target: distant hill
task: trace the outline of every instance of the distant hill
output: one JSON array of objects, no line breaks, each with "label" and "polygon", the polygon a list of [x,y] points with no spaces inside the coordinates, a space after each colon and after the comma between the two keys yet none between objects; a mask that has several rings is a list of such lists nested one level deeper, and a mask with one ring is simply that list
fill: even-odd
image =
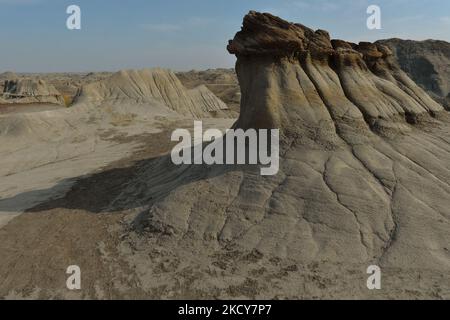
[{"label": "distant hill", "polygon": [[17,79],[13,74],[9,74],[9,79],[3,81],[2,103],[18,103],[22,104],[41,103],[48,103],[61,105],[65,104],[62,96],[55,87],[40,79]]},{"label": "distant hill", "polygon": [[132,70],[122,70],[105,79],[83,86],[75,101],[77,102],[100,103],[106,101],[112,102],[116,101],[127,100],[138,102],[157,102],[180,114],[192,116],[198,118],[210,116],[225,116],[228,109],[225,103],[218,98],[209,90],[203,86],[195,88],[189,90],[185,88],[175,74],[169,70],[156,68],[154,69]]}]

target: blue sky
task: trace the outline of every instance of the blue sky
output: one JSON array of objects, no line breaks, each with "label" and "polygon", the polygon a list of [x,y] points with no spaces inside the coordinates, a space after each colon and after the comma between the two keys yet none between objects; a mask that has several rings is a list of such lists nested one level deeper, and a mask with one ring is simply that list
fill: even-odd
[{"label": "blue sky", "polygon": [[[250,10],[270,12],[288,20],[301,23],[310,27],[328,30],[333,37],[356,42],[366,40],[370,41],[392,37],[422,40],[430,38],[450,41],[450,0],[227,0],[70,0],[0,0],[0,36],[2,40],[0,55],[0,72],[8,70],[19,72],[94,71],[161,66],[177,70],[202,69],[220,67],[233,67],[235,59],[225,49],[227,42],[240,28],[243,16]],[[82,12],[82,30],[70,31],[66,28],[66,7],[72,4],[80,5]],[[366,9],[371,4],[380,5],[382,12],[382,30],[367,30],[366,25]]]}]

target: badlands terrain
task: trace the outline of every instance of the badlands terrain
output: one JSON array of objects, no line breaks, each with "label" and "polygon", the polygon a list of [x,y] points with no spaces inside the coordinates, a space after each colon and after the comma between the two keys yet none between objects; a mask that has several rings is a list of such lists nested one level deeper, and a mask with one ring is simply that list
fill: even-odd
[{"label": "badlands terrain", "polygon": [[[125,70],[115,73],[16,75],[10,72],[0,75],[3,94],[0,99],[0,297],[8,299],[32,298],[101,299],[117,298],[266,299],[335,298],[450,299],[450,116],[444,107],[448,93],[448,44],[414,43],[392,40],[357,44],[331,39],[328,32],[285,21],[269,14],[250,12],[244,19],[242,28],[226,47],[237,59],[235,71],[223,69],[174,73],[163,69]],[[207,165],[173,165],[170,156],[172,131],[177,128],[192,129],[194,120],[202,120],[205,128],[280,129],[280,171],[275,176],[261,176],[258,166]],[[82,273],[82,290],[70,291],[66,288],[66,267],[78,264]],[[367,290],[367,266],[378,265],[382,271],[382,290]],[[415,73],[416,64],[430,72]]]},{"label": "badlands terrain", "polygon": [[401,68],[418,84],[427,91],[428,94],[442,104],[450,111],[450,43],[443,41],[436,40],[416,41],[396,39],[380,40],[378,43],[387,45],[392,50],[394,55],[399,63]]}]

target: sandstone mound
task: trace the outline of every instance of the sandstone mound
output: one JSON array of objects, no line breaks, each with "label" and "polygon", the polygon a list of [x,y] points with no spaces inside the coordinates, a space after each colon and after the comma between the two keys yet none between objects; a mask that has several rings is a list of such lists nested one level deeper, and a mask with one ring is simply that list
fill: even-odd
[{"label": "sandstone mound", "polygon": [[83,86],[79,95],[76,99],[77,102],[97,103],[121,101],[133,101],[139,103],[147,102],[161,104],[180,114],[185,115],[193,116],[197,118],[208,117],[212,115],[226,117],[227,106],[211,92],[205,87],[196,88],[188,90],[184,87],[174,73],[168,70],[160,69],[145,69],[143,70],[125,70],[117,72],[110,77],[104,80]]},{"label": "sandstone mound", "polygon": [[438,101],[445,104],[448,109],[450,109],[450,43],[444,41],[434,40],[419,41],[395,39],[379,40],[376,44],[382,44],[388,46],[392,51],[394,55],[397,59],[402,69],[418,84],[423,88],[434,98]]},{"label": "sandstone mound", "polygon": [[64,100],[60,93],[51,85],[42,80],[36,79],[10,79],[4,81],[4,85],[2,99],[8,103],[19,103],[23,104],[44,103],[64,105]]}]

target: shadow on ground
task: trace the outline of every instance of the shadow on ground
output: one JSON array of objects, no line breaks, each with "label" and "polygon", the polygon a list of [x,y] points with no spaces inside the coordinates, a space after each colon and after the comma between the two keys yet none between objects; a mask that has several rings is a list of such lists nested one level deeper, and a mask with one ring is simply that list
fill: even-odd
[{"label": "shadow on ground", "polygon": [[[83,210],[93,213],[116,212],[138,208],[144,205],[150,205],[156,201],[163,198],[172,191],[184,185],[207,178],[213,178],[232,171],[253,171],[259,169],[257,165],[174,165],[169,154],[132,162],[125,166],[107,169],[96,173],[62,180],[51,188],[30,191],[21,193],[10,198],[0,199],[0,211],[15,212],[22,212],[19,204],[25,203],[31,199],[43,199],[42,203],[24,211],[26,212],[39,212],[59,208]],[[67,189],[67,185],[72,187],[61,197],[51,199],[51,195],[61,193],[61,188]]]}]

